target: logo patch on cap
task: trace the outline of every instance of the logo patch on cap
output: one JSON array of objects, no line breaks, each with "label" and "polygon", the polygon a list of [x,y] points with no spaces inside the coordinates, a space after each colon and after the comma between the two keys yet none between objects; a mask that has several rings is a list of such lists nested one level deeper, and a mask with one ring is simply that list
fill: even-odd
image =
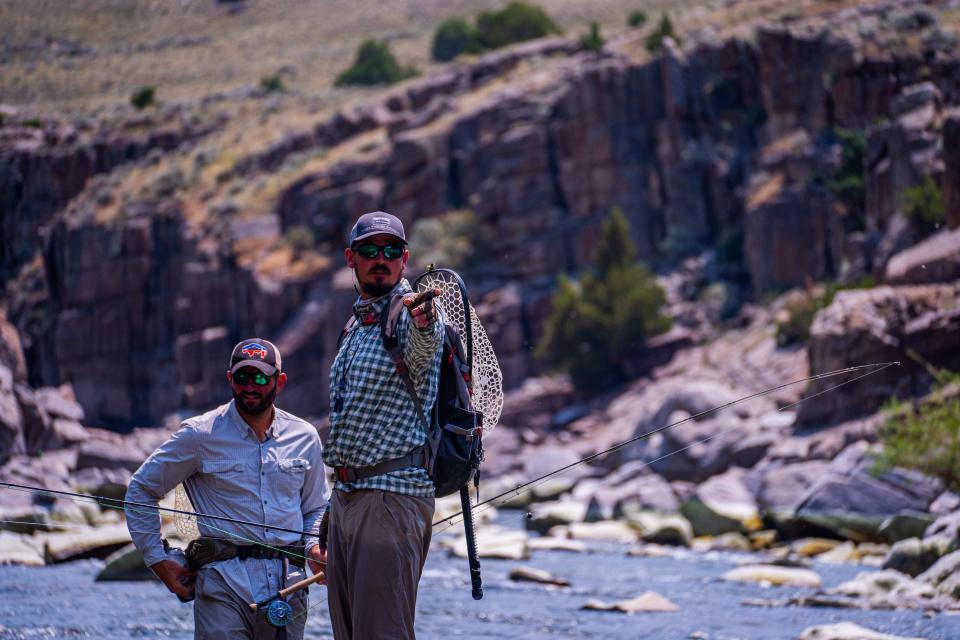
[{"label": "logo patch on cap", "polygon": [[372,217],[371,226],[380,227],[390,227],[390,222],[388,218],[380,216]]},{"label": "logo patch on cap", "polygon": [[243,347],[242,352],[246,357],[251,358],[257,357],[262,360],[266,358],[268,353],[267,349],[263,346],[257,343],[252,343]]}]

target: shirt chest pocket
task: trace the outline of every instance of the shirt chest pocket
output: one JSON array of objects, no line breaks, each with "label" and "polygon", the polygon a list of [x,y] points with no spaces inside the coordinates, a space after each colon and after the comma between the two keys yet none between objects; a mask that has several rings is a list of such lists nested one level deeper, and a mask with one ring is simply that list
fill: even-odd
[{"label": "shirt chest pocket", "polygon": [[249,482],[248,471],[248,464],[242,461],[232,460],[202,460],[201,469],[209,483],[219,494],[232,494],[242,492],[244,485]]},{"label": "shirt chest pocket", "polygon": [[305,481],[305,475],[311,466],[308,460],[301,458],[279,459],[268,464],[268,478],[279,499],[289,501],[295,499],[299,501],[300,493]]}]

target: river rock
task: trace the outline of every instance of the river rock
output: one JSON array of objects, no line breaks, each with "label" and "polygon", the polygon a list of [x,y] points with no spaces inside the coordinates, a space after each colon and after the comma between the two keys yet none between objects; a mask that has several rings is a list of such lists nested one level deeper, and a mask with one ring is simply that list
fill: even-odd
[{"label": "river rock", "polygon": [[941,536],[949,538],[954,548],[960,548],[960,510],[938,517],[924,532],[924,537]]},{"label": "river rock", "polygon": [[[525,560],[529,557],[529,553],[527,544],[528,536],[525,532],[506,529],[494,526],[479,527],[476,531],[477,550],[479,558],[486,558],[510,560]],[[459,536],[453,539],[444,539],[442,543],[454,556],[464,558],[468,557],[466,539]]]},{"label": "river rock", "polygon": [[883,564],[883,569],[892,569],[911,576],[916,576],[922,573],[932,566],[937,560],[951,551],[951,540],[944,536],[932,536],[924,539],[912,538],[899,541],[893,545]]},{"label": "river rock", "polygon": [[575,540],[584,540],[603,541],[623,543],[635,543],[638,538],[636,530],[626,523],[619,521],[608,521],[604,522],[577,522],[551,529],[551,534],[561,538],[561,534]]},{"label": "river rock", "polygon": [[887,264],[884,281],[890,284],[923,284],[954,281],[960,278],[960,228],[951,230],[945,229],[908,249],[893,256]]},{"label": "river rock", "polygon": [[692,526],[688,520],[678,514],[663,514],[647,511],[638,511],[627,515],[627,519],[631,524],[639,529],[641,541],[649,543],[687,547],[691,546],[694,535]]},{"label": "river rock", "polygon": [[858,561],[860,557],[857,550],[857,546],[853,542],[847,541],[835,547],[816,556],[816,561],[829,564],[839,564],[852,563]]},{"label": "river rock", "polygon": [[93,528],[82,530],[74,530],[67,533],[54,533],[46,535],[44,545],[44,557],[48,563],[59,563],[88,558],[105,558],[131,542],[130,536],[126,526],[122,524],[112,526]]},{"label": "river rock", "polygon": [[839,623],[809,627],[801,633],[798,640],[925,640],[921,638],[897,636],[876,632],[858,625],[851,622],[843,622]]},{"label": "river rock", "polygon": [[716,535],[733,531],[744,533],[761,529],[761,523],[759,511],[753,497],[743,482],[743,470],[732,469],[722,475],[713,477],[697,487],[693,497],[682,506],[681,511],[691,524],[695,535]]},{"label": "river rock", "polygon": [[150,569],[145,566],[142,553],[131,543],[110,554],[105,560],[105,565],[98,573],[95,579],[96,582],[115,581],[138,581],[153,580],[157,578]]},{"label": "river rock", "polygon": [[130,439],[108,431],[90,428],[85,430],[88,438],[80,444],[77,465],[78,471],[89,468],[110,469],[125,469],[131,472],[136,471],[144,461],[145,456],[138,446]]},{"label": "river rock", "polygon": [[747,552],[752,550],[750,540],[742,534],[735,532],[728,532],[717,536],[706,536],[695,538],[691,546],[696,551],[738,551]]},{"label": "river rock", "polygon": [[7,565],[12,564],[30,566],[45,566],[42,545],[33,536],[14,533],[7,531],[0,531],[0,565]]},{"label": "river rock", "polygon": [[543,534],[547,533],[552,527],[584,521],[587,514],[587,505],[579,501],[566,500],[554,502],[533,504],[525,523],[525,528]]},{"label": "river rock", "polygon": [[955,551],[942,557],[932,566],[917,577],[918,581],[934,586],[943,595],[951,599],[955,602],[960,603],[960,551]]},{"label": "river rock", "polygon": [[797,513],[807,520],[831,532],[838,537],[862,541],[876,539],[878,529],[890,514],[910,510],[923,512],[942,490],[941,482],[916,471],[896,468],[877,475],[873,473],[875,455],[867,442],[860,442],[850,446],[842,452],[803,497]]},{"label": "river rock", "polygon": [[839,540],[820,538],[805,538],[793,542],[790,546],[793,552],[802,557],[811,557],[818,556],[834,549],[841,544]]},{"label": "river rock", "polygon": [[749,565],[735,568],[723,574],[720,578],[727,581],[744,582],[754,582],[779,586],[791,586],[819,588],[821,584],[821,577],[815,572],[810,570],[770,565]]},{"label": "river rock", "polygon": [[944,516],[954,511],[960,511],[960,496],[950,491],[944,491],[930,506],[929,513],[937,518]]},{"label": "river rock", "polygon": [[26,450],[23,432],[23,416],[15,393],[13,372],[4,365],[0,363],[0,466],[4,463],[13,455],[24,454]]},{"label": "river rock", "polygon": [[556,576],[546,571],[525,566],[512,568],[507,578],[513,581],[524,582],[532,582],[542,584],[567,587],[571,584],[568,580]]},{"label": "river rock", "polygon": [[889,570],[858,573],[856,577],[826,591],[830,595],[838,595],[857,599],[861,605],[871,608],[890,609],[904,607],[924,607],[935,605],[936,590],[932,585],[913,579],[909,576],[898,571]]},{"label": "river rock", "polygon": [[583,552],[587,551],[587,546],[583,541],[570,539],[565,537],[543,536],[533,538],[528,541],[528,548],[531,550],[547,550],[556,551]]},{"label": "river rock", "polygon": [[881,523],[877,533],[880,538],[885,542],[892,544],[904,539],[923,537],[924,533],[935,520],[930,514],[908,511],[892,516]]},{"label": "river rock", "polygon": [[680,504],[669,482],[657,474],[647,471],[625,480],[621,478],[618,470],[603,479],[589,497],[590,503],[590,510],[600,516],[594,519],[607,519],[623,517],[633,512],[650,510],[665,513],[678,512]]},{"label": "river rock", "polygon": [[633,599],[618,601],[610,603],[595,599],[588,600],[581,608],[585,610],[591,610],[617,612],[631,614],[645,612],[674,612],[680,610],[673,602],[656,592],[648,591]]}]

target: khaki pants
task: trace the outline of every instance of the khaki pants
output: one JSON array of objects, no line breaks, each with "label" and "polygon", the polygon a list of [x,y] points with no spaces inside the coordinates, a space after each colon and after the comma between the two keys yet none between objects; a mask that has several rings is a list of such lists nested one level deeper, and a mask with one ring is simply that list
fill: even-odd
[{"label": "khaki pants", "polygon": [[328,535],[327,581],[329,608],[334,637],[339,640],[415,639],[414,623],[418,585],[431,540],[434,499],[408,496],[379,490],[361,490],[352,492],[335,491],[332,496]]},{"label": "khaki pants", "polygon": [[[270,625],[266,618],[266,608],[255,612],[251,610],[248,603],[242,601],[215,570],[201,570],[197,578],[194,610],[195,628],[195,640],[275,640],[278,635],[278,629]],[[302,640],[306,621],[306,610],[309,606],[306,589],[292,594],[286,599],[293,608],[293,620],[285,627],[287,640]]]}]

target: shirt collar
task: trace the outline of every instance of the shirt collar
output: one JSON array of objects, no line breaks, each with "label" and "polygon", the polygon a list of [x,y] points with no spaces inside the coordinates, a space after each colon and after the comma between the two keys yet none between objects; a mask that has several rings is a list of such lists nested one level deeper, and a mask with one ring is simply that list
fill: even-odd
[{"label": "shirt collar", "polygon": [[413,290],[406,278],[402,278],[389,293],[377,298],[363,300],[365,299],[358,298],[353,306],[354,315],[363,322],[364,317],[371,314],[379,316],[393,295],[399,293],[407,293]]},{"label": "shirt collar", "polygon": [[[232,422],[238,430],[242,437],[249,439],[257,439],[255,434],[236,409],[236,401],[231,399],[227,412]],[[277,409],[273,407],[274,415],[273,419],[265,434],[268,439],[274,438],[277,434],[278,422]]]}]

